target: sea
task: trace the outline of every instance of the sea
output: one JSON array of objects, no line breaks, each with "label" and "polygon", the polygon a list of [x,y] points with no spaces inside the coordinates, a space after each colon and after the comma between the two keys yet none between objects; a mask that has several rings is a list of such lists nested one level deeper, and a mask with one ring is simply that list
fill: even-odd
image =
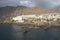
[{"label": "sea", "polygon": [[[56,27],[56,28],[49,27],[48,29],[40,28],[23,28],[22,26],[11,24],[0,24],[0,40],[60,40],[60,28]],[[25,31],[26,31],[26,32],[25,33]]]}]

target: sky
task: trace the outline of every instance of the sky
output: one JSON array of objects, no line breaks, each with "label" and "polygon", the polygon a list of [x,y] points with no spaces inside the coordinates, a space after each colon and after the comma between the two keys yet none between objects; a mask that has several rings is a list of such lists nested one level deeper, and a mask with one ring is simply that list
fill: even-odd
[{"label": "sky", "polygon": [[11,6],[21,6],[32,7],[39,6],[37,7],[49,8],[54,8],[60,6],[60,0],[0,0],[0,7]]}]

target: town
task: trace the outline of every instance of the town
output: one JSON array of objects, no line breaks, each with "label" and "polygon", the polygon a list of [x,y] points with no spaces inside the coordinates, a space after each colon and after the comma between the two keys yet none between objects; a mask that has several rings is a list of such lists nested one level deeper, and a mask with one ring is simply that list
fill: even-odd
[{"label": "town", "polygon": [[23,23],[24,22],[29,23],[33,23],[46,22],[55,22],[59,20],[60,20],[60,14],[42,14],[38,15],[24,15],[13,17],[12,20],[17,23]]}]

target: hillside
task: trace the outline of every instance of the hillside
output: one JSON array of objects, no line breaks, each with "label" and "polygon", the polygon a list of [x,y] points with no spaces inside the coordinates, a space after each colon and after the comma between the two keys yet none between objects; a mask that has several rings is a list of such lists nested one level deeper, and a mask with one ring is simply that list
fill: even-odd
[{"label": "hillside", "polygon": [[60,13],[60,10],[56,11],[58,10],[53,10],[49,9],[51,10],[44,9],[39,7],[29,8],[23,6],[19,6],[15,7],[7,6],[8,7],[4,7],[0,8],[0,20],[2,21],[9,20],[9,18],[11,18],[15,16],[18,16],[24,14],[24,15],[28,14],[26,15],[31,14],[38,14],[36,15],[40,14],[51,13]]}]

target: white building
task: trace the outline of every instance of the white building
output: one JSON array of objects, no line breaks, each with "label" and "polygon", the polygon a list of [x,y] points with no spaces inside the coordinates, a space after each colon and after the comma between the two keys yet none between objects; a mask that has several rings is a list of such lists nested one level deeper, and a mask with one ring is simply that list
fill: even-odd
[{"label": "white building", "polygon": [[16,16],[18,17],[13,17],[12,21],[13,20],[17,22],[25,22],[22,20],[22,16]]}]

